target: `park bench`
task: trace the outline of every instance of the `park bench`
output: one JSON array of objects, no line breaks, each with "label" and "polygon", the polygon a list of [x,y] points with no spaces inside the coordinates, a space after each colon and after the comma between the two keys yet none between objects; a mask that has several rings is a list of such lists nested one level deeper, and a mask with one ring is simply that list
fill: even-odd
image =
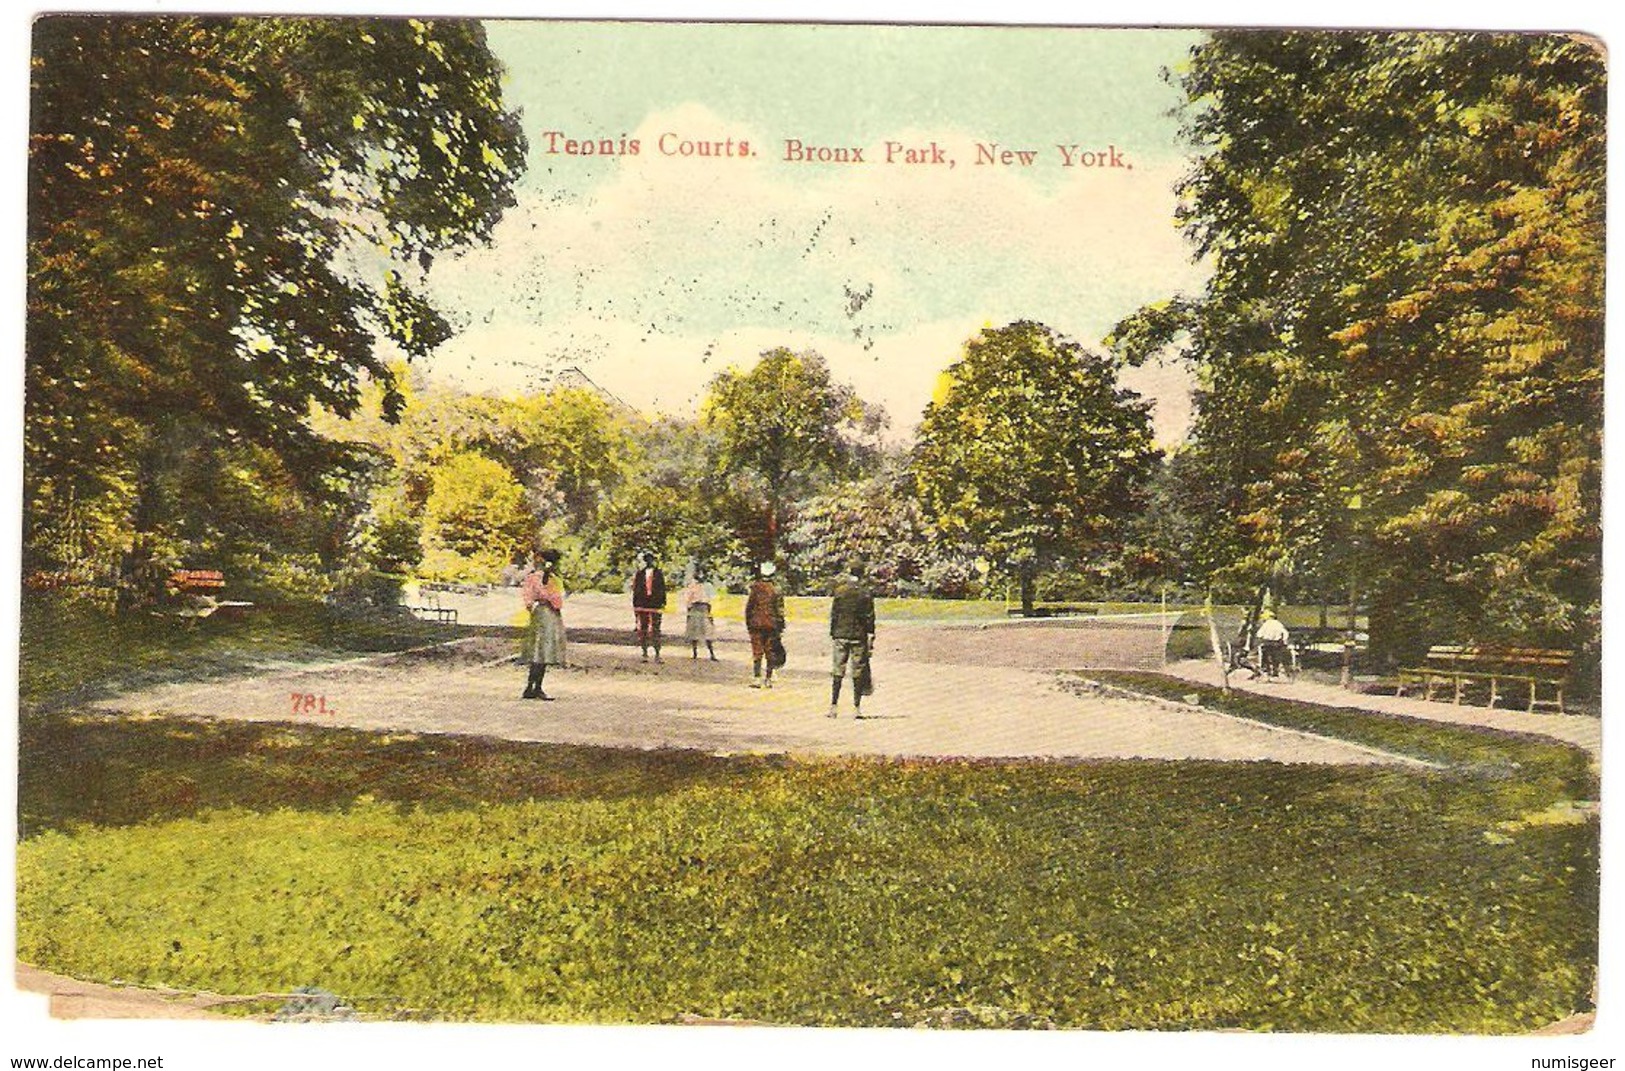
[{"label": "park bench", "polygon": [[1291,629],[1289,642],[1294,660],[1300,665],[1325,669],[1340,666],[1347,660],[1351,665],[1365,662],[1370,637],[1364,629],[1354,632],[1351,651],[1348,628],[1327,625]]},{"label": "park bench", "polygon": [[194,569],[176,569],[169,576],[168,588],[179,604],[174,615],[196,621],[220,613],[231,615],[253,607],[253,602],[222,599],[218,597],[226,587],[225,575],[220,570]]},{"label": "park bench", "polygon": [[418,592],[422,599],[421,605],[407,605],[407,609],[415,618],[443,625],[456,625],[458,621],[457,608],[441,606],[441,597],[443,593],[459,592],[467,586],[437,582],[425,582],[418,585]]},{"label": "park bench", "polygon": [[[1563,713],[1563,691],[1573,651],[1536,648],[1447,645],[1435,645],[1429,648],[1423,666],[1401,669],[1395,695],[1404,695],[1408,686],[1420,684],[1425,699],[1434,700],[1436,691],[1448,685],[1453,703],[1460,704],[1470,686],[1487,683],[1489,688],[1488,706],[1494,708],[1502,698],[1504,684],[1527,688],[1529,713],[1544,708]],[[1541,697],[1543,687],[1549,691],[1550,698]]]},{"label": "park bench", "polygon": [[1007,616],[1043,618],[1062,616],[1094,615],[1098,613],[1098,607],[1076,604],[1049,604],[1036,606],[1030,611],[1026,611],[1019,607],[1007,608]]},{"label": "park bench", "polygon": [[458,611],[454,608],[445,608],[437,606],[412,606],[407,608],[417,618],[445,625],[456,625],[458,620]]},{"label": "park bench", "polygon": [[[1331,626],[1291,629],[1289,642],[1300,656],[1311,653],[1340,655],[1347,644],[1349,634],[1347,628]],[[1363,630],[1355,634],[1354,647],[1357,652],[1364,652],[1367,647],[1368,636]]]},{"label": "park bench", "polygon": [[418,583],[419,592],[437,595],[441,593],[482,596],[490,594],[494,587],[492,584],[433,581],[426,581]]}]

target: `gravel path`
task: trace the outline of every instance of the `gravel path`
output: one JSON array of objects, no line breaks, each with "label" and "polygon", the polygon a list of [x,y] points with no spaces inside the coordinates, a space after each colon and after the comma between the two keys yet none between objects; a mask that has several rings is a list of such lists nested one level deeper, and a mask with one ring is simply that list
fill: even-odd
[{"label": "gravel path", "polygon": [[[580,597],[566,609],[572,632],[569,668],[550,670],[546,687],[556,702],[522,701],[523,671],[508,659],[512,647],[497,639],[466,640],[429,652],[275,671],[227,681],[165,685],[125,694],[98,704],[102,709],[268,721],[301,721],[389,731],[468,733],[522,740],[644,748],[675,747],[717,752],[911,756],[1189,759],[1351,764],[1410,761],[1352,744],[1249,722],[1178,703],[1082,694],[1060,687],[1059,670],[1082,665],[1145,665],[1161,647],[1157,619],[1003,627],[920,625],[882,626],[877,643],[877,693],[865,705],[865,720],[853,719],[848,691],[837,719],[829,719],[828,641],[817,623],[793,623],[785,638],[792,660],[770,691],[751,689],[748,650],[738,623],[719,622],[718,662],[690,659],[687,644],[667,644],[665,663],[641,662],[618,599]],[[503,599],[484,606],[489,617],[510,615]]]},{"label": "gravel path", "polygon": [[[1291,680],[1249,679],[1245,673],[1230,673],[1229,684],[1234,689],[1334,707],[1355,707],[1365,711],[1541,736],[1585,748],[1599,766],[1601,758],[1601,719],[1595,716],[1541,712],[1427,700],[1419,696],[1399,696],[1352,692],[1335,685],[1305,679]],[[1219,685],[1220,671],[1212,661],[1192,661],[1177,662],[1164,670],[1170,675],[1211,686]]]}]

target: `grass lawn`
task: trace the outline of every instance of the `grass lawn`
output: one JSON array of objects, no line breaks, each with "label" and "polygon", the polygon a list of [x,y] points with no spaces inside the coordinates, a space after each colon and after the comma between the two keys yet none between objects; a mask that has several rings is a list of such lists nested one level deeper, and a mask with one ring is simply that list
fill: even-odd
[{"label": "grass lawn", "polygon": [[1360,731],[1354,715],[1248,696],[1250,716],[1327,719],[1323,731],[1380,734],[1385,745],[1448,763],[1442,772],[1189,762],[825,761],[615,750],[292,726],[31,712],[21,726],[18,955],[43,967],[86,978],[253,994],[317,986],[375,1017],[659,1023],[693,1015],[809,1025],[1520,1033],[1589,1007],[1596,958],[1598,825],[1564,804],[1596,797],[1596,784],[1577,749],[1498,734],[1382,718]]}]

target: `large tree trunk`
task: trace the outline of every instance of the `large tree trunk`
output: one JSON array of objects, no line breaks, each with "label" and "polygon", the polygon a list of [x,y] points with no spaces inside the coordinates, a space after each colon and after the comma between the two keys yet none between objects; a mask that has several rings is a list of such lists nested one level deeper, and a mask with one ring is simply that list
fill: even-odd
[{"label": "large tree trunk", "polygon": [[1031,616],[1033,612],[1035,603],[1035,580],[1033,567],[1029,564],[1023,564],[1020,568],[1020,591],[1023,616]]},{"label": "large tree trunk", "polygon": [[1244,646],[1250,649],[1258,629],[1269,592],[1269,588],[1267,584],[1257,589],[1252,603],[1245,617],[1241,639]]},{"label": "large tree trunk", "polygon": [[1205,615],[1207,623],[1211,650],[1215,661],[1218,665],[1221,691],[1225,694],[1231,693],[1228,679],[1232,659],[1225,656],[1224,649],[1217,625],[1214,610],[1213,593],[1210,586],[1205,597]]},{"label": "large tree trunk", "polygon": [[139,456],[136,482],[137,490],[130,516],[132,539],[130,548],[121,556],[116,581],[115,608],[120,613],[146,608],[156,603],[163,595],[166,577],[156,560],[155,537],[163,510],[160,474],[164,464],[164,447],[162,435],[153,438]]},{"label": "large tree trunk", "polygon": [[151,534],[145,530],[137,529],[130,548],[120,559],[115,598],[115,607],[118,612],[130,612],[153,605],[158,599],[163,589],[160,569],[155,561]]}]

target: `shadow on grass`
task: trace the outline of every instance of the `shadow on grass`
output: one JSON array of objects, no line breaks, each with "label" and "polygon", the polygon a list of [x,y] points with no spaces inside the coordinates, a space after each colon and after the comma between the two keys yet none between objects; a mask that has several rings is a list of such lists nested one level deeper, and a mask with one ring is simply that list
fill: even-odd
[{"label": "shadow on grass", "polygon": [[1588,1006],[1596,964],[1598,822],[1531,819],[1567,793],[1596,797],[1579,750],[1513,736],[1199,688],[1153,674],[1096,673],[1122,687],[1180,698],[1194,691],[1212,708],[1448,761],[1447,771],[1220,762],[862,759],[816,761],[590,747],[301,725],[27,711],[20,722],[19,948],[34,961],[71,975],[252,994],[316,985],[379,1018],[518,1021],[675,1022],[686,1016],[806,1025],[1475,1032],[1522,1032]]},{"label": "shadow on grass", "polygon": [[[19,949],[69,975],[250,994],[316,986],[379,1018],[641,1024],[705,1018],[830,1026],[1479,1032],[1524,1032],[1588,1006],[1596,959],[1598,822],[1503,827],[1529,805],[1520,782],[1373,767],[1122,760],[1082,762],[843,759],[797,763],[303,727],[59,718],[29,728],[25,817],[53,817],[38,778],[64,783],[70,772],[40,750],[62,745],[101,764],[104,819],[153,822],[32,837],[19,846]],[[170,822],[160,807],[254,806]],[[161,800],[176,774],[194,779],[191,798]],[[503,802],[538,796],[575,796],[559,805]],[[168,779],[140,785],[140,762]]]},{"label": "shadow on grass", "polygon": [[19,836],[26,838],[48,830],[92,826],[124,826],[175,819],[214,809],[338,811],[364,799],[432,809],[453,809],[554,798],[621,798],[662,794],[694,783],[739,777],[784,764],[775,758],[721,757],[680,750],[632,750],[506,741],[482,737],[381,732],[281,723],[245,723],[129,715],[77,714],[55,711],[26,713],[21,719],[19,742]]}]

